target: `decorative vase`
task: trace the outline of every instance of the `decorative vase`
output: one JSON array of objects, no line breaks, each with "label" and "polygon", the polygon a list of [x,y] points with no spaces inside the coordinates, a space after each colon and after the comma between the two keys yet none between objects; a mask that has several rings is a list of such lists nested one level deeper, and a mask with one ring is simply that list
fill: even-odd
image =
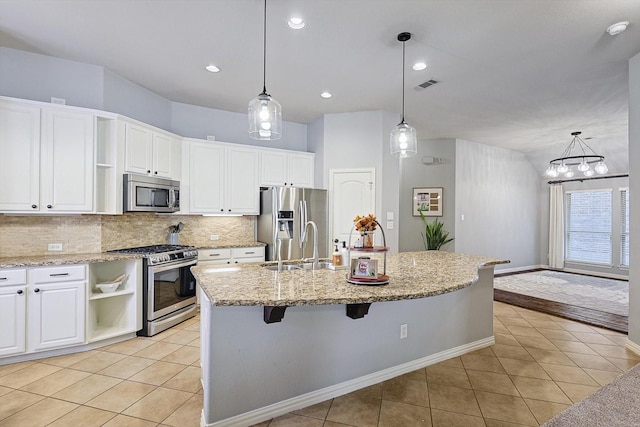
[{"label": "decorative vase", "polygon": [[373,246],[373,237],[374,231],[364,231],[366,232],[361,232],[362,244],[363,242],[363,247],[368,248],[372,248]]}]

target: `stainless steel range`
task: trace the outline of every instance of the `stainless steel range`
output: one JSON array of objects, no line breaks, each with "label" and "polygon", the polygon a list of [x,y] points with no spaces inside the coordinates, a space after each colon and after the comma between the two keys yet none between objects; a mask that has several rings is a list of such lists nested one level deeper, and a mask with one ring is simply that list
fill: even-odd
[{"label": "stainless steel range", "polygon": [[144,336],[152,336],[196,315],[196,281],[189,268],[197,264],[197,249],[192,246],[170,245],[154,245],[148,246],[115,250],[110,252],[141,254],[145,256],[143,260],[143,327],[137,334]]}]

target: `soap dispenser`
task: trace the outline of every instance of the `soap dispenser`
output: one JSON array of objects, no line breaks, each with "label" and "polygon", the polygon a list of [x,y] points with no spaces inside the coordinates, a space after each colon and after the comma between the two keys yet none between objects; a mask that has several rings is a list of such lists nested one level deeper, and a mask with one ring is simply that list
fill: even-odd
[{"label": "soap dispenser", "polygon": [[334,240],[335,246],[334,244],[335,250],[332,257],[332,264],[335,266],[342,266],[343,264],[343,254],[339,251],[338,246],[339,241],[340,240],[336,239]]}]

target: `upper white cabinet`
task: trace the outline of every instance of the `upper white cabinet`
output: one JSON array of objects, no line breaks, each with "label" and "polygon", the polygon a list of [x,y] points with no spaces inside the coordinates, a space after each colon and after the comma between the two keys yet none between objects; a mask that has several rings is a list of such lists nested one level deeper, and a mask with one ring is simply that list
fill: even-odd
[{"label": "upper white cabinet", "polygon": [[93,208],[94,144],[94,133],[95,115],[90,111],[40,106],[0,99],[0,177],[3,183],[3,190],[0,194],[0,211],[12,212],[65,213],[91,212]]},{"label": "upper white cabinet", "polygon": [[168,178],[180,180],[180,141],[175,137],[159,130],[136,123],[126,122],[125,151],[125,171],[127,172]]},{"label": "upper white cabinet", "polygon": [[[186,168],[181,185],[182,213],[225,214],[246,214],[257,215],[259,211],[259,196],[258,173],[259,158],[256,150],[251,148],[232,144],[204,142],[199,140],[192,140],[186,139],[183,148],[184,164]],[[186,201],[184,196],[188,196],[188,208],[184,206]]]},{"label": "upper white cabinet", "polygon": [[261,163],[260,186],[286,186],[310,188],[314,187],[314,153],[292,152],[284,150],[271,150],[261,149]]}]

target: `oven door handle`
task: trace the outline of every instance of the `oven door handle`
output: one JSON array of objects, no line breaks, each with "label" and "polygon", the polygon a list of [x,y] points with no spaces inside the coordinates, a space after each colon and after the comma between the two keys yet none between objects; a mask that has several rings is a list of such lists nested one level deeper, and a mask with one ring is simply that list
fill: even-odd
[{"label": "oven door handle", "polygon": [[165,264],[159,265],[153,265],[149,266],[149,269],[154,272],[160,272],[174,269],[184,267],[188,267],[197,265],[197,260],[183,261],[185,260],[178,260],[173,262]]}]

